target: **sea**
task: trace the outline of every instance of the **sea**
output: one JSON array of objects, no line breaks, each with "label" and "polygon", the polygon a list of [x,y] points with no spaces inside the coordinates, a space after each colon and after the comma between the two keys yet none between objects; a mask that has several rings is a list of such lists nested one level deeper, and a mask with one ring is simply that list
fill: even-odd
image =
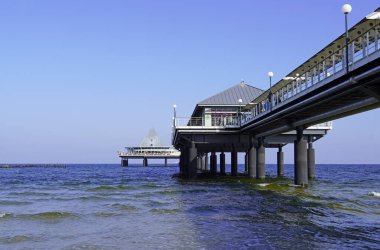
[{"label": "sea", "polygon": [[[74,165],[48,165],[10,166],[0,169],[0,249],[349,249],[380,249],[380,165],[316,165],[316,178],[305,188],[293,185],[293,165],[285,165],[285,178],[276,178],[276,165],[267,164],[267,179],[260,181],[242,175],[238,177],[212,177],[205,175],[193,180],[184,180],[177,177],[178,166],[163,167],[159,165],[147,167],[93,164]],[[239,164],[239,172],[244,173],[244,166]]]}]

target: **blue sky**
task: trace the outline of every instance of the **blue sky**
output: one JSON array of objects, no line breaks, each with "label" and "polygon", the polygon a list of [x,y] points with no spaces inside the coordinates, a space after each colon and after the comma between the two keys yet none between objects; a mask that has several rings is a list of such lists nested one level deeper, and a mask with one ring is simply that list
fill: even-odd
[{"label": "blue sky", "polygon": [[[172,105],[177,103],[179,116],[189,116],[197,102],[206,98],[239,82],[243,79],[249,84],[264,89],[268,88],[267,72],[273,70],[275,83],[285,75],[344,32],[344,17],[340,10],[345,1],[318,0],[300,1],[266,1],[238,0],[232,1],[202,0],[68,1],[56,1],[11,0],[0,2],[0,28],[1,32],[0,67],[0,163],[114,163],[119,162],[115,152],[128,145],[138,145],[150,128],[155,127],[165,145],[170,143]],[[315,144],[317,163],[378,163],[380,110],[370,112],[335,121],[333,132]],[[348,16],[350,26],[378,7],[375,0],[352,0],[353,12]],[[285,147],[285,160],[288,164],[293,162],[292,145]],[[275,163],[275,150],[268,150],[267,162]]]}]

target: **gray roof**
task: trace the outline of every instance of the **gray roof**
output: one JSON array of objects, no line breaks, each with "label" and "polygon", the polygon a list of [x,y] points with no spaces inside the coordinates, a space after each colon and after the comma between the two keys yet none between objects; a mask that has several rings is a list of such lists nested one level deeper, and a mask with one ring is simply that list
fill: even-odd
[{"label": "gray roof", "polygon": [[143,140],[141,144],[139,145],[142,147],[159,147],[161,146],[159,137],[154,129],[151,129]]},{"label": "gray roof", "polygon": [[241,83],[235,85],[221,92],[206,99],[202,101],[197,104],[198,106],[217,105],[239,105],[238,99],[242,99],[242,104],[246,105],[263,93],[264,91],[262,90],[241,82]]}]

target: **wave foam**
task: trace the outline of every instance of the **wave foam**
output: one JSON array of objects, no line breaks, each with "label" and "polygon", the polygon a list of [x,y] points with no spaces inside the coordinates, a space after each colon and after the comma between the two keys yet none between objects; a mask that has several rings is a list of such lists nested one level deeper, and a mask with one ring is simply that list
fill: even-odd
[{"label": "wave foam", "polygon": [[369,192],[368,194],[369,196],[380,197],[380,193],[378,192],[376,192],[372,191],[374,192]]}]

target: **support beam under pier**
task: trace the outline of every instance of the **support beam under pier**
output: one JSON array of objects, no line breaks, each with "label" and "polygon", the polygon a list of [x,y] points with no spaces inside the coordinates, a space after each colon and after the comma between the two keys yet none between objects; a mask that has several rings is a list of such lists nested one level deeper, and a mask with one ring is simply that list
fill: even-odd
[{"label": "support beam under pier", "polygon": [[279,177],[283,177],[284,175],[284,154],[282,150],[282,146],[279,146],[277,154],[277,176]]},{"label": "support beam under pier", "polygon": [[217,172],[217,160],[215,152],[212,152],[210,158],[210,164],[211,162],[210,169],[211,175],[215,176]]},{"label": "support beam under pier", "polygon": [[188,153],[188,156],[187,161],[188,159],[187,166],[187,170],[185,174],[185,177],[188,178],[195,178],[197,174],[197,148],[196,148],[194,143],[191,143],[191,147],[187,149]]},{"label": "support beam under pier", "polygon": [[148,159],[147,158],[143,158],[143,165],[144,167],[148,167]]},{"label": "support beam under pier", "polygon": [[256,157],[257,155],[256,148],[253,141],[253,138],[251,138],[250,148],[248,152],[248,175],[253,178],[257,177],[256,176],[256,169],[257,161]]},{"label": "support beam under pier", "polygon": [[220,175],[225,175],[225,156],[224,152],[221,152],[220,155]]},{"label": "support beam under pier", "polygon": [[238,161],[237,161],[238,156],[238,152],[237,152],[235,147],[233,147],[231,154],[231,176],[237,176],[238,171],[237,168]]},{"label": "support beam under pier", "polygon": [[128,158],[124,159],[122,159],[121,162],[121,166],[126,167],[128,167]]},{"label": "support beam under pier", "polygon": [[257,155],[257,174],[256,178],[259,179],[265,179],[265,171],[266,173],[265,164],[265,154],[264,139],[262,138],[260,138],[258,142]]},{"label": "support beam under pier", "polygon": [[311,179],[315,178],[315,150],[314,150],[312,141],[309,139],[307,152],[307,156],[308,174],[308,178]]},{"label": "support beam under pier", "polygon": [[308,184],[308,179],[307,158],[307,144],[305,139],[304,141],[303,133],[303,129],[301,128],[297,128],[297,138],[295,142],[294,143],[294,174],[295,178],[294,181],[296,185],[301,185],[303,186]]}]

